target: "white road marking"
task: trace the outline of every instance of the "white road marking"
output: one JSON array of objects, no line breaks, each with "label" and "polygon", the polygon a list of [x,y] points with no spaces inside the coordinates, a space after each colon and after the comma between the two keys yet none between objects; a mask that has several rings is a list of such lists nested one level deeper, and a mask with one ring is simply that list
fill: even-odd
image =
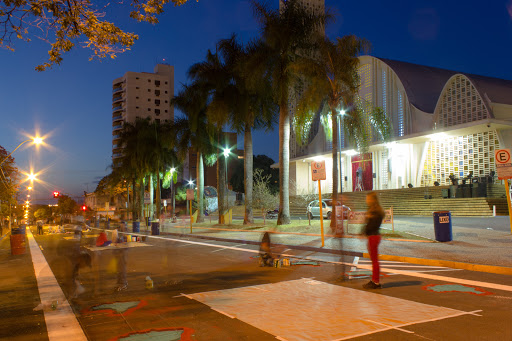
[{"label": "white road marking", "polygon": [[220,313],[224,315],[233,319],[235,318],[235,317],[229,314],[217,309],[211,308],[211,309]]},{"label": "white road marking", "polygon": [[28,241],[39,292],[40,299],[43,305],[58,301],[58,305],[56,310],[48,311],[44,311],[44,315],[49,341],[87,340],[87,339],[75,315],[59,285],[44,256],[38,246],[30,230],[27,230]]},{"label": "white road marking", "polygon": [[[351,267],[350,272],[356,272],[356,267],[359,261],[360,257],[354,257],[353,265],[355,265]],[[353,278],[350,274],[349,277],[349,279],[352,279]]]},{"label": "white road marking", "polygon": [[386,327],[387,327],[401,331],[407,333],[414,334],[414,332],[413,331],[409,331],[404,329],[395,327],[387,324],[377,322],[372,320],[366,319],[363,320],[379,325]]}]

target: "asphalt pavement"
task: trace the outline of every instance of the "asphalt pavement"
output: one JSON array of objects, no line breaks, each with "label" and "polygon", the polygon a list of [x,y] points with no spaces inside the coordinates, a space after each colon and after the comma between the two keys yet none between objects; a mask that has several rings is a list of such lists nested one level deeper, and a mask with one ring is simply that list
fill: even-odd
[{"label": "asphalt pavement", "polygon": [[[72,266],[65,249],[73,239],[72,234],[28,235],[27,250],[23,255],[10,255],[8,235],[0,240],[0,277],[0,299],[2,303],[0,322],[0,340],[70,340],[75,333],[89,340],[132,340],[161,338],[165,340],[323,340],[330,341],[346,339],[363,340],[478,340],[512,339],[512,329],[506,322],[512,318],[509,307],[512,291],[509,275],[491,270],[512,269],[509,249],[511,234],[504,227],[505,219],[456,218],[453,222],[453,242],[384,240],[380,248],[383,289],[372,293],[361,289],[371,272],[371,266],[366,254],[366,240],[353,233],[342,238],[326,237],[322,248],[320,236],[313,234],[272,234],[273,251],[296,262],[296,266],[276,268],[259,268],[256,261],[262,232],[234,231],[194,228],[191,235],[189,225],[163,223],[157,237],[144,228],[137,235],[146,240],[126,249],[120,246],[95,249],[94,242],[100,230],[93,230],[85,234],[81,244],[92,255],[92,267],[82,267],[79,277],[85,290],[73,298]],[[423,217],[396,217],[394,229],[434,238],[432,223]],[[128,287],[117,292],[123,261]],[[452,260],[454,266],[431,262]],[[53,309],[51,297],[58,297],[58,305]],[[470,271],[475,264],[490,266]],[[386,258],[395,255],[396,260]]]}]

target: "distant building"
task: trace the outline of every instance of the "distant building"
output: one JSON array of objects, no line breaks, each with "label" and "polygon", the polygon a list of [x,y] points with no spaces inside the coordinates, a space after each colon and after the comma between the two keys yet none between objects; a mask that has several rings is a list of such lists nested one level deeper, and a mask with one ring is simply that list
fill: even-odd
[{"label": "distant building", "polygon": [[[412,186],[416,187],[451,184],[450,176],[465,181],[487,182],[496,172],[494,150],[512,146],[512,81],[448,70],[369,56],[361,56],[358,70],[360,79],[359,97],[365,100],[373,106],[383,108],[393,127],[393,135],[387,144],[375,139],[371,142],[368,154],[357,155],[355,148],[345,136],[343,128],[339,132],[341,150],[338,161],[341,165],[343,191],[395,189]],[[310,127],[310,133],[305,145],[298,148],[291,148],[290,159],[290,180],[298,185],[290,189],[291,195],[317,192],[317,183],[311,180],[311,162],[322,157],[326,162],[327,180],[322,182],[322,193],[332,193],[332,145],[317,114]],[[298,146],[297,141],[291,140],[291,146]],[[346,111],[350,116],[350,106]]]},{"label": "distant building", "polygon": [[122,155],[119,143],[119,134],[125,122],[134,123],[137,118],[148,118],[159,122],[170,121],[174,121],[174,109],[171,103],[174,93],[174,66],[163,64],[157,64],[154,69],[154,73],[139,72],[126,72],[124,76],[114,80],[112,84],[112,154],[113,162]]}]

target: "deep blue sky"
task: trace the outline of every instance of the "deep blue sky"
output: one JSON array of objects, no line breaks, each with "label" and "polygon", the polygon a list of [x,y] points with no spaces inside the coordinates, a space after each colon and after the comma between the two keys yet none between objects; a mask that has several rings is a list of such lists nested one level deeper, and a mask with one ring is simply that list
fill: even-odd
[{"label": "deep blue sky", "polygon": [[[36,65],[46,60],[48,45],[35,40],[31,43],[17,42],[15,53],[0,49],[1,72],[0,93],[1,112],[0,145],[11,151],[25,139],[22,132],[33,133],[36,128],[43,134],[52,134],[46,141],[53,147],[43,148],[36,152],[34,148],[18,149],[14,155],[20,169],[29,171],[31,163],[35,171],[46,169],[40,177],[45,182],[36,184],[37,193],[33,197],[40,199],[50,198],[53,189],[75,196],[82,196],[84,191],[93,191],[98,180],[109,172],[108,167],[111,163],[111,87],[113,79],[121,76],[127,71],[152,72],[155,64],[164,60],[175,67],[175,93],[187,80],[185,74],[190,65],[203,59],[208,48],[214,48],[216,42],[234,32],[245,40],[258,35],[258,28],[248,2],[235,0],[199,1],[189,0],[188,4],[175,8],[169,5],[156,26],[120,18],[119,10],[107,12],[107,17],[114,15],[122,28],[139,34],[139,38],[132,50],[120,55],[115,60],[87,61],[91,51],[80,48],[65,55],[63,64],[41,74],[33,70]],[[343,1],[326,0],[326,6],[338,13],[337,21],[326,30],[331,38],[347,34],[355,34],[369,40],[373,46],[371,55],[512,80],[512,0],[471,1]],[[278,161],[278,139],[276,130],[270,133],[256,132],[254,136],[255,154],[265,154]]]}]

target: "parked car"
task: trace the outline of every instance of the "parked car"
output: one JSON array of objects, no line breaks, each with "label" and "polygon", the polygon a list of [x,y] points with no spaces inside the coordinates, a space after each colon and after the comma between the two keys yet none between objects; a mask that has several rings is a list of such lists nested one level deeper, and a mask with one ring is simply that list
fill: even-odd
[{"label": "parked car", "polygon": [[278,217],[278,213],[279,211],[280,210],[276,209],[272,211],[267,211],[266,218],[269,219],[276,219]]},{"label": "parked car", "polygon": [[[309,203],[307,207],[307,212],[308,218],[313,219],[316,217],[320,217],[320,211],[319,202],[320,201],[316,200]],[[333,211],[332,206],[332,199],[327,199],[322,201],[322,214],[324,218],[330,219]],[[351,210],[347,205],[343,205],[343,219],[348,219]]]}]

